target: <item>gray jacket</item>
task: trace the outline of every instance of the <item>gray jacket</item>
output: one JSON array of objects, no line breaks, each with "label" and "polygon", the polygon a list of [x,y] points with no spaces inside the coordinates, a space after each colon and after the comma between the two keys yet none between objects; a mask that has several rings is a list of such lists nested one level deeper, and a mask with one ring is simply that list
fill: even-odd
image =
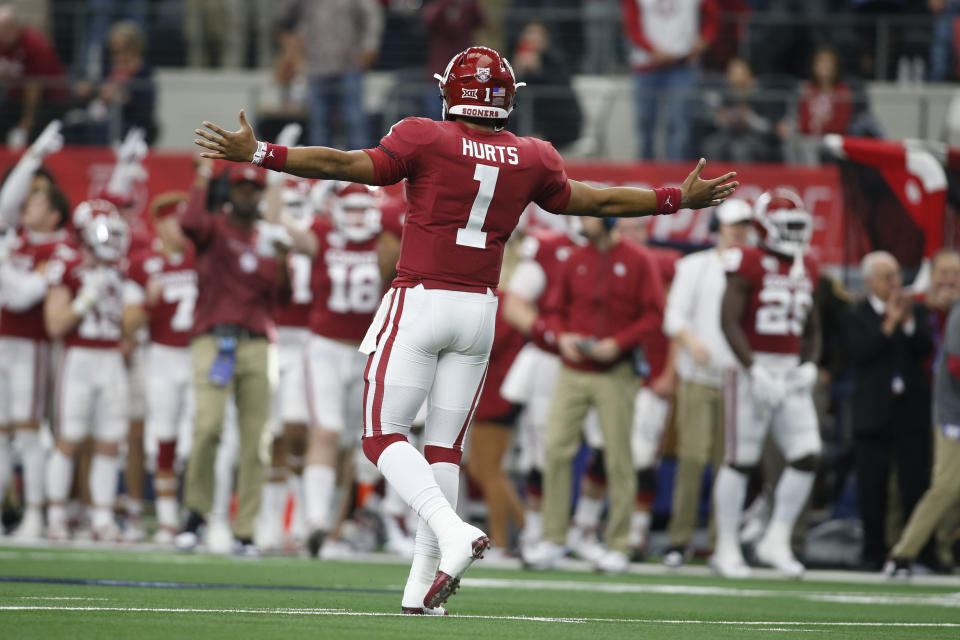
[{"label": "gray jacket", "polygon": [[305,43],[305,69],[308,76],[331,76],[353,71],[362,70],[364,53],[378,51],[383,27],[383,17],[381,8],[377,0],[278,0],[277,15],[282,25],[293,20],[298,31],[303,35]]},{"label": "gray jacket", "polygon": [[938,428],[943,425],[960,425],[960,381],[951,374],[948,367],[948,359],[952,356],[960,356],[960,301],[953,305],[949,313],[942,340],[942,344],[935,368],[933,400],[934,408],[934,420]]}]

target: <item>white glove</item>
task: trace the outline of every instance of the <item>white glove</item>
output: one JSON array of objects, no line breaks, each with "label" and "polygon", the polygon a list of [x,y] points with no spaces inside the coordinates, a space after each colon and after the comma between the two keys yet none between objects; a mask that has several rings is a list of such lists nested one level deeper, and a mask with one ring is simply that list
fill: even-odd
[{"label": "white glove", "polygon": [[18,127],[14,127],[7,131],[6,142],[7,146],[14,150],[18,150],[22,148],[26,145],[28,138],[28,133],[25,129]]},{"label": "white glove", "polygon": [[[289,123],[283,127],[276,139],[276,144],[283,146],[290,147],[296,146],[302,132],[302,126],[297,123]],[[286,176],[282,172],[272,171],[268,171],[266,179],[269,186],[275,186],[281,185],[286,181]]]},{"label": "white glove", "polygon": [[37,158],[41,160],[50,155],[57,152],[62,148],[64,141],[61,131],[62,127],[61,121],[55,119],[49,123],[30,147],[29,152]]},{"label": "white glove", "polygon": [[282,225],[260,221],[257,226],[258,237],[257,238],[257,253],[262,256],[267,257],[274,257],[277,253],[277,245],[284,247],[288,250],[292,245],[293,241],[288,231]]},{"label": "white glove", "polygon": [[148,147],[145,140],[145,132],[143,128],[135,127],[129,130],[126,136],[119,146],[115,151],[116,158],[118,163],[140,163],[146,156],[148,151]]},{"label": "white glove", "polygon": [[787,374],[786,383],[787,390],[791,392],[805,394],[812,392],[818,378],[819,374],[818,368],[815,363],[809,361],[801,364]]},{"label": "white glove", "polygon": [[755,362],[750,368],[749,373],[751,384],[751,393],[754,400],[758,404],[768,408],[777,406],[784,398],[786,391],[782,378],[774,374],[766,368]]},{"label": "white glove", "polygon": [[97,270],[85,273],[83,285],[76,295],[71,305],[71,309],[76,316],[81,317],[85,316],[96,304],[100,297],[105,281],[103,271]]}]

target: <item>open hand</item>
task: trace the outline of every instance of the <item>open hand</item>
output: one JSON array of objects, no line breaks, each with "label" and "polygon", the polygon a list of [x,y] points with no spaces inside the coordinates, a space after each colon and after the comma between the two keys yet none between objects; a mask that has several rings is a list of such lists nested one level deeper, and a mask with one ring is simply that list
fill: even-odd
[{"label": "open hand", "polygon": [[208,150],[200,154],[203,158],[222,159],[237,162],[250,162],[257,149],[257,142],[252,129],[245,116],[245,112],[242,109],[239,113],[240,129],[234,132],[229,132],[210,122],[204,121],[202,125],[211,131],[196,128],[195,133],[201,137],[194,140],[195,144]]},{"label": "open hand", "polygon": [[681,201],[681,208],[699,209],[720,204],[733,193],[740,183],[730,181],[736,176],[736,172],[730,172],[717,178],[705,180],[700,177],[706,163],[705,159],[701,158],[695,168],[684,181],[681,187],[682,196]]}]

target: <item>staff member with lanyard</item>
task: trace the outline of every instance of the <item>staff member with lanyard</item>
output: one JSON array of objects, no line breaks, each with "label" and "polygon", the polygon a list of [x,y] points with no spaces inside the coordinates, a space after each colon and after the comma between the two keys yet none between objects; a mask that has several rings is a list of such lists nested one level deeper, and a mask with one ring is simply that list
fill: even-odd
[{"label": "staff member with lanyard", "polygon": [[191,347],[194,370],[196,409],[193,446],[186,471],[184,504],[190,513],[184,530],[174,541],[181,551],[195,548],[200,528],[212,506],[214,479],[213,468],[227,400],[232,391],[237,406],[240,446],[237,484],[238,508],[233,528],[236,553],[255,556],[258,551],[252,541],[254,520],[258,514],[271,437],[267,425],[271,394],[271,343],[275,342],[274,312],[279,303],[290,294],[285,254],[277,252],[279,236],[274,226],[258,221],[265,182],[264,170],[250,165],[234,165],[228,171],[230,186],[228,202],[217,212],[207,210],[207,197],[213,161],[199,161],[196,175],[181,222],[184,233],[195,243],[198,286]]}]

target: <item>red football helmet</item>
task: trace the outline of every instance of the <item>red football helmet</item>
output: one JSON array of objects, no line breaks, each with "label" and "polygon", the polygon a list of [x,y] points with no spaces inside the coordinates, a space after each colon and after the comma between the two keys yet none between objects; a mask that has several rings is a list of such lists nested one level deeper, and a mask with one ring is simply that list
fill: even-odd
[{"label": "red football helmet", "polygon": [[443,116],[445,120],[449,115],[498,120],[497,130],[502,129],[514,106],[517,88],[526,84],[517,82],[512,68],[507,59],[491,48],[475,46],[458,53],[450,60],[443,75],[436,74],[443,103]]},{"label": "red football helmet", "polygon": [[793,190],[787,187],[778,187],[761,194],[754,207],[754,217],[761,234],[762,244],[779,253],[792,256],[804,251],[809,245],[813,230],[813,221],[800,196]]},{"label": "red football helmet", "polygon": [[117,262],[126,256],[130,241],[129,227],[115,205],[107,200],[95,199],[82,202],[75,208],[72,218],[73,224],[84,243],[98,259],[107,262]]},{"label": "red football helmet", "polygon": [[333,187],[329,195],[329,201],[332,220],[335,226],[350,242],[365,242],[381,231],[381,212],[378,206],[377,190],[366,185],[348,182],[337,182]]}]

